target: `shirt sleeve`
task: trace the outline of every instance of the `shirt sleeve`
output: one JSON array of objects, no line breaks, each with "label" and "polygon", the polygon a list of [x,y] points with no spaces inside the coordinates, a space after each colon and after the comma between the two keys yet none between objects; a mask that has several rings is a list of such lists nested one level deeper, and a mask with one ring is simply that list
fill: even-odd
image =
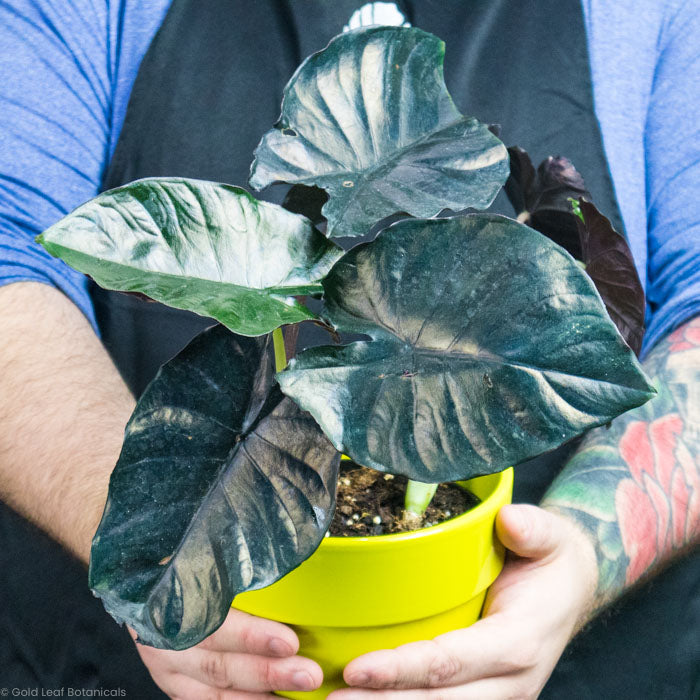
[{"label": "shirt sleeve", "polygon": [[0,191],[0,284],[28,280],[52,284],[69,296],[95,324],[83,276],[47,254],[34,241],[35,236],[98,191],[108,142],[111,99],[111,75],[107,44],[109,13],[106,4],[80,0],[53,2],[49,0],[5,0],[0,3]]},{"label": "shirt sleeve", "polygon": [[648,242],[648,279],[647,296],[650,310],[644,347],[645,352],[672,329],[700,312],[700,122],[696,116],[700,90],[700,3],[687,2],[664,24],[659,41],[659,54],[649,106],[645,135]]},{"label": "shirt sleeve", "polygon": [[18,281],[36,281],[52,285],[63,291],[96,326],[85,278],[59,260],[52,258],[34,240],[37,235],[99,191],[102,177],[111,156],[122,123],[131,88],[143,56],[168,7],[168,0],[0,0],[0,285]]}]

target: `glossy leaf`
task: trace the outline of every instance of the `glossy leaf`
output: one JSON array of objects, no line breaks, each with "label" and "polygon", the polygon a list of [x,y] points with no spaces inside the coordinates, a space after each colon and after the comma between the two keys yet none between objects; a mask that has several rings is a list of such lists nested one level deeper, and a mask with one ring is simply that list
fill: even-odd
[{"label": "glossy leaf", "polygon": [[598,211],[592,203],[581,199],[579,205],[584,222],[576,218],[581,248],[581,259],[603,300],[611,318],[628,344],[638,356],[641,350],[645,326],[645,296],[628,243],[625,238],[614,230],[610,221]]},{"label": "glossy leaf", "polygon": [[316,317],[293,296],[321,291],[320,281],[343,252],[312,227],[309,221],[275,205],[258,201],[244,190],[226,185],[176,178],[149,178],[104,193],[80,207],[43,233],[38,240],[48,251],[108,289],[140,293],[168,305],[217,319],[232,330],[247,335],[260,335],[280,326]]},{"label": "glossy leaf", "polygon": [[302,562],[316,549],[329,525],[334,506],[339,456],[310,416],[271,386],[273,374],[269,340],[239,338],[219,325],[200,334],[181,354],[164,366],[144,394],[128,424],[121,456],[111,478],[107,505],[92,547],[90,586],[116,620],[127,622],[147,645],[176,649],[193,646],[214,631],[223,622],[235,594],[269,585]]},{"label": "glossy leaf", "polygon": [[355,247],[336,264],[324,282],[328,317],[339,330],[367,334],[373,339],[339,347],[319,347],[302,352],[278,378],[284,392],[313,414],[333,443],[360,464],[427,482],[449,481],[497,471],[555,447],[578,434],[648,400],[654,394],[637,361],[612,324],[590,279],[564,250],[529,227],[496,215],[473,215],[448,219],[403,221],[382,232],[374,242]]},{"label": "glossy leaf", "polygon": [[276,181],[314,185],[325,189],[331,197],[323,209],[329,236],[356,236],[366,234],[376,222],[398,212],[425,217],[436,215],[443,209],[488,208],[508,176],[508,155],[504,146],[485,124],[459,114],[446,88],[443,75],[444,43],[432,35],[415,28],[377,26],[345,33],[303,63],[285,88],[281,118],[275,129],[267,133],[256,150],[250,182],[258,190]]},{"label": "glossy leaf", "polygon": [[591,199],[583,179],[568,159],[559,156],[547,158],[535,169],[527,152],[518,147],[509,147],[511,174],[505,186],[506,192],[518,216],[518,220],[543,233],[570,252],[576,259],[582,259],[576,219],[572,211],[570,198],[585,197]]}]

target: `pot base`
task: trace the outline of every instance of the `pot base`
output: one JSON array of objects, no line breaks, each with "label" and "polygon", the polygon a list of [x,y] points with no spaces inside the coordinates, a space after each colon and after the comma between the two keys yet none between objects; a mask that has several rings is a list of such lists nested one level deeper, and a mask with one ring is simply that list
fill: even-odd
[{"label": "pot base", "polygon": [[277,692],[277,696],[297,700],[323,700],[333,691],[346,686],[342,676],[344,667],[354,658],[377,649],[391,649],[410,642],[431,639],[446,632],[473,624],[479,617],[486,591],[484,590],[466,603],[448,611],[423,619],[391,625],[355,628],[345,627],[315,627],[293,626],[300,639],[299,654],[313,659],[323,668],[324,682],[318,690],[307,692]]}]

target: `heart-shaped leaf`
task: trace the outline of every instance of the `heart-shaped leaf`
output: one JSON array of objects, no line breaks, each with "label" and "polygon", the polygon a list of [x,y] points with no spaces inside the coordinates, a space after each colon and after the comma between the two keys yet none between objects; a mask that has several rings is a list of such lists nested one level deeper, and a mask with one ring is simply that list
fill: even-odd
[{"label": "heart-shaped leaf", "polygon": [[590,279],[564,250],[529,227],[496,215],[474,215],[436,220],[405,220],[382,232],[374,242],[355,247],[336,264],[324,282],[327,316],[339,330],[368,334],[373,339],[339,347],[319,347],[302,352],[278,378],[284,392],[313,414],[333,443],[360,464],[427,482],[449,481],[497,471],[555,447],[578,434],[648,400],[653,393],[637,361],[613,326]]},{"label": "heart-shaped leaf", "polygon": [[303,63],[285,88],[281,117],[275,129],[267,133],[256,150],[249,183],[258,190],[276,181],[316,185],[326,190],[331,197],[323,209],[330,237],[365,235],[376,222],[398,212],[429,218],[444,209],[488,208],[509,175],[508,156],[505,147],[486,125],[460,114],[445,87],[443,72],[444,43],[434,36],[416,28],[378,26],[346,32]]},{"label": "heart-shaped leaf", "polygon": [[219,325],[202,333],[162,370],[146,390],[128,424],[121,456],[111,478],[107,505],[91,549],[90,586],[117,620],[129,623],[145,644],[178,650],[198,643],[221,625],[236,594],[269,585],[300,564],[316,549],[329,525],[335,501],[339,456],[312,418],[276,389],[270,390],[273,374],[269,340],[238,338]]},{"label": "heart-shaped leaf", "polygon": [[568,159],[560,156],[547,158],[535,169],[527,152],[520,147],[509,147],[511,174],[505,186],[506,192],[518,216],[518,220],[543,233],[563,247],[577,259],[581,259],[581,252],[578,231],[570,200],[582,197],[591,198],[585,186],[584,180]]},{"label": "heart-shaped leaf", "polygon": [[614,230],[610,221],[590,202],[580,198],[579,206],[584,221],[576,217],[581,249],[581,259],[585,266],[586,272],[592,279],[605,304],[611,318],[628,344],[638,356],[641,350],[645,326],[645,295],[634,262],[630,248],[625,238]]},{"label": "heart-shaped leaf", "polygon": [[53,255],[60,258],[107,289],[141,293],[167,305],[215,318],[232,330],[245,335],[261,335],[279,326],[317,317],[293,296],[319,292],[321,280],[343,251],[314,229],[309,221],[272,204],[258,201],[244,190],[226,185],[178,178],[147,178],[104,193],[80,207],[43,233],[38,240]]}]

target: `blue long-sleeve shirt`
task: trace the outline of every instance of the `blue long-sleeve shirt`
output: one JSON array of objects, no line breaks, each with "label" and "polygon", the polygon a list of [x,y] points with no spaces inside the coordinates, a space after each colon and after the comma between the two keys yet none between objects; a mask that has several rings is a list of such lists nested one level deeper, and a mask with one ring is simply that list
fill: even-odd
[{"label": "blue long-sleeve shirt", "polygon": [[[93,312],[83,276],[47,254],[34,241],[35,236],[96,193],[119,136],[131,88],[142,59],[170,4],[170,0],[0,0],[0,285],[27,279],[55,285],[71,298],[94,324]],[[665,333],[700,310],[700,123],[696,117],[700,84],[700,3],[677,0],[639,0],[635,3],[621,3],[617,0],[583,0],[597,117],[628,238],[648,300],[646,350]]]}]

